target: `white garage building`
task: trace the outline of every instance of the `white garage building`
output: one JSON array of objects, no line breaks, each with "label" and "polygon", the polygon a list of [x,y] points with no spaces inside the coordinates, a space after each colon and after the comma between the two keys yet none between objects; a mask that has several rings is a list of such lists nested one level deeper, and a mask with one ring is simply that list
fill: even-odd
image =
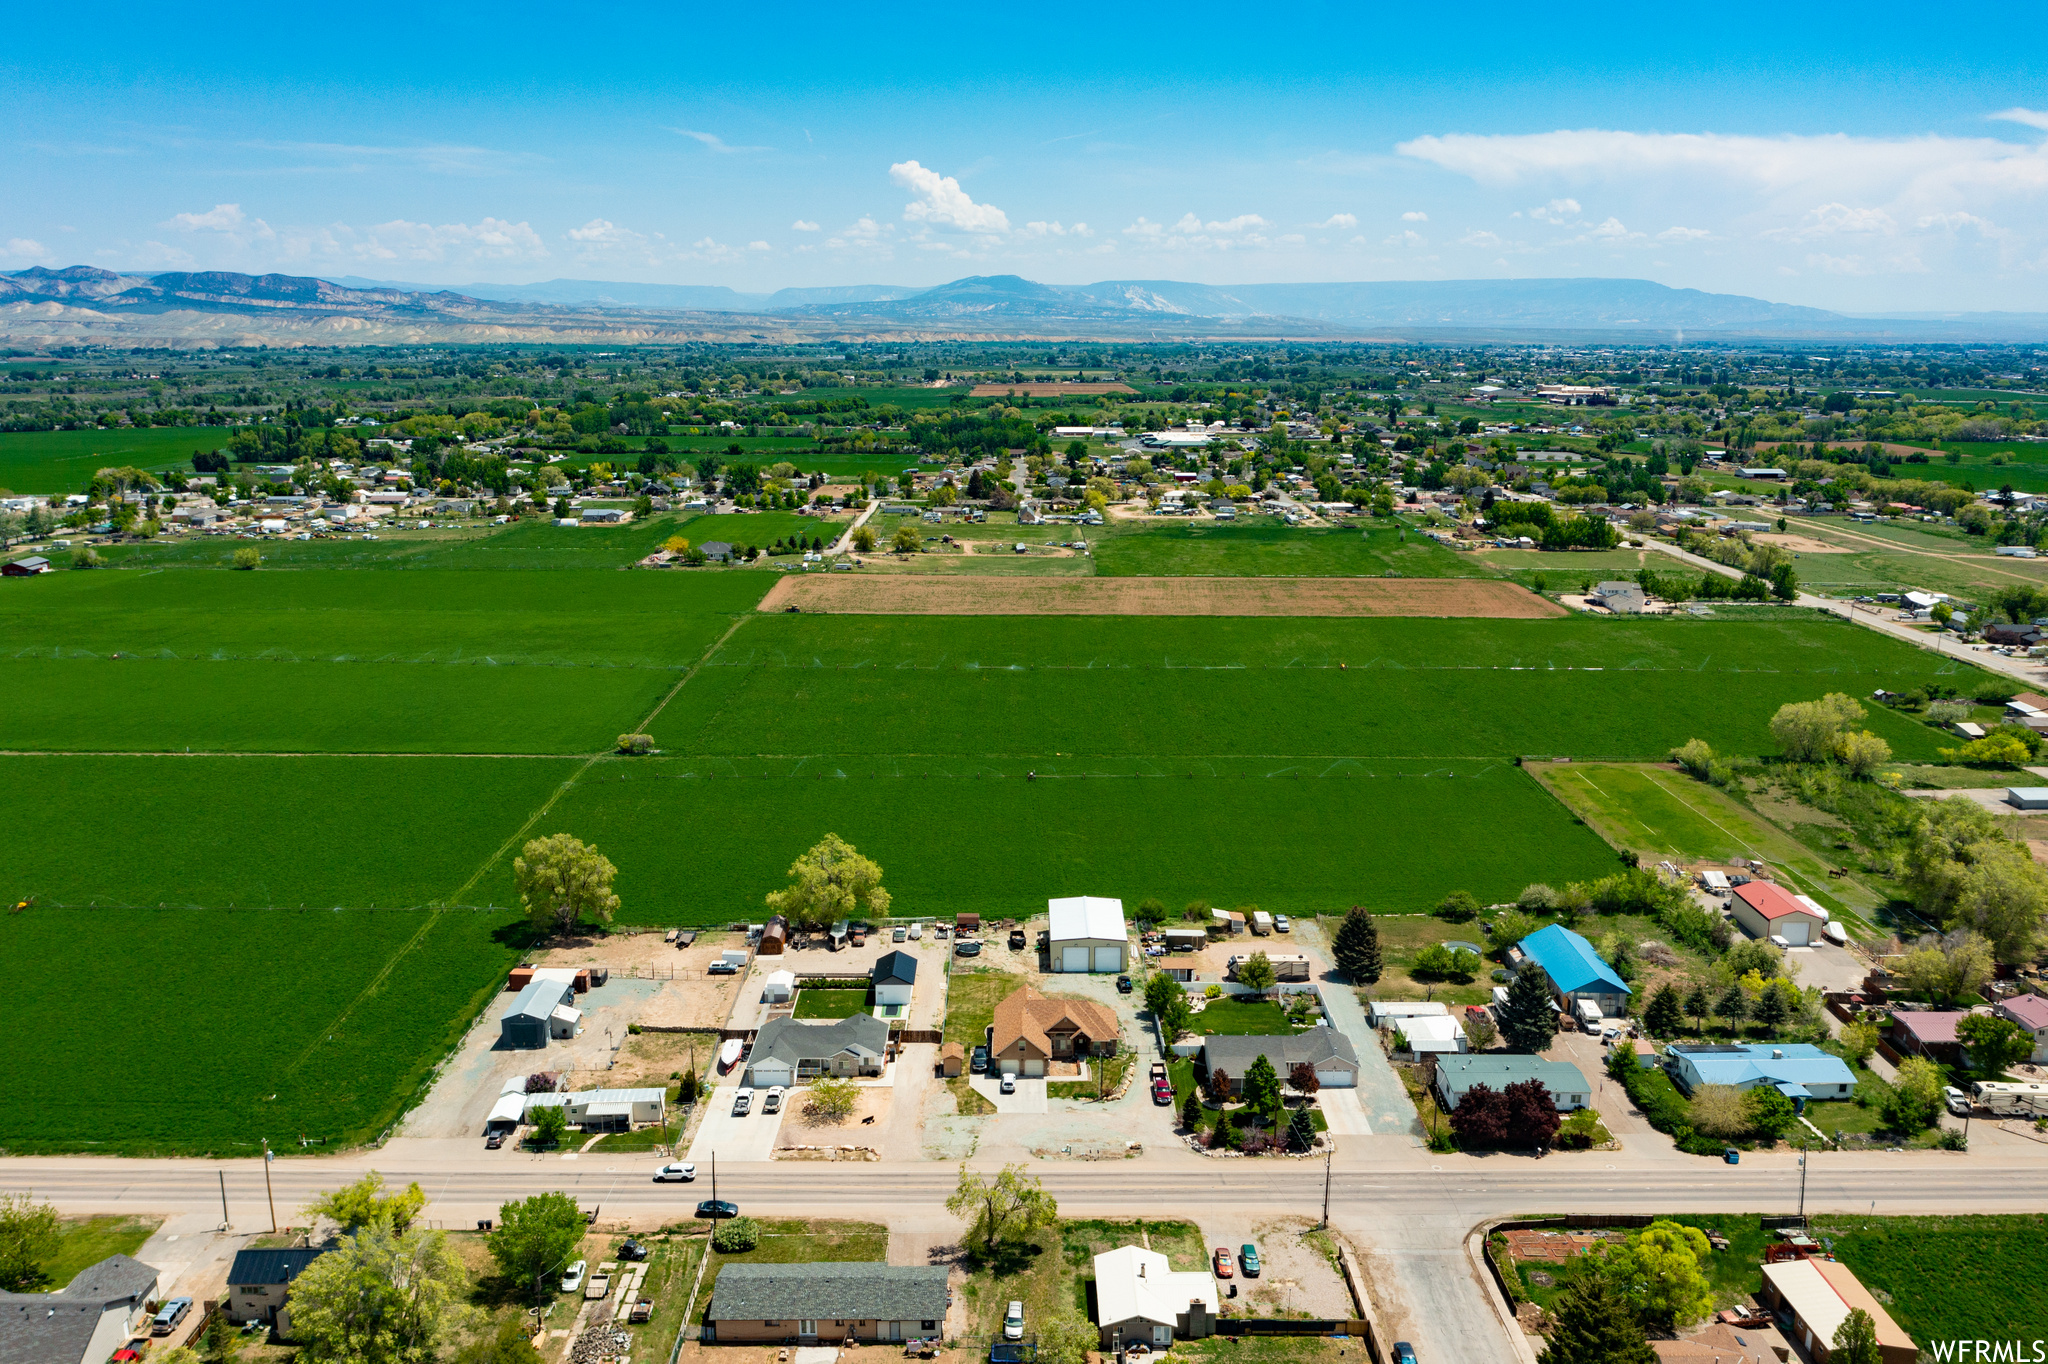
[{"label": "white garage building", "polygon": [[1122,973],[1128,969],[1128,937],[1121,900],[1086,896],[1050,899],[1049,967],[1052,971],[1070,973]]}]

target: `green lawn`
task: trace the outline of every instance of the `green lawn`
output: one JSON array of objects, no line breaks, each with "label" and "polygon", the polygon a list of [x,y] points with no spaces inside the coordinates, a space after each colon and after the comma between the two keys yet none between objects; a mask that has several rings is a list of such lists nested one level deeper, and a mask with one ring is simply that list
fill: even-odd
[{"label": "green lawn", "polygon": [[866,1011],[870,1005],[870,991],[862,989],[829,989],[810,987],[799,990],[792,1017],[803,1019],[835,1020]]},{"label": "green lawn", "polygon": [[1324,528],[1292,527],[1277,523],[1244,525],[1166,524],[1130,529],[1123,523],[1089,532],[1098,574],[1109,576],[1296,576],[1311,577],[1386,576],[1445,578],[1482,576],[1486,570],[1473,556],[1449,550],[1420,533],[1380,521],[1365,525]]},{"label": "green lawn", "polygon": [[1228,997],[1207,1001],[1195,1019],[1196,1030],[1204,1034],[1224,1035],[1291,1036],[1297,1031],[1280,1007],[1267,1001],[1242,1002]]},{"label": "green lawn", "polygon": [[2048,1320],[2048,1218],[2036,1213],[1998,1216],[1909,1218],[1836,1215],[1814,1217],[1813,1230],[1831,1242],[1835,1253],[1881,1301],[1887,1301],[1887,1311],[1924,1351],[1935,1341],[1964,1339],[2033,1340]]},{"label": "green lawn", "polygon": [[971,1060],[975,1047],[986,1045],[996,1005],[1025,984],[1024,977],[979,967],[973,971],[951,975],[947,983],[947,1011],[943,1029],[945,1041],[958,1043],[968,1055],[961,1075],[946,1082],[961,1114],[994,1112],[994,1105],[970,1088]]},{"label": "green lawn", "polygon": [[59,1243],[56,1252],[38,1265],[44,1288],[53,1291],[65,1286],[81,1271],[112,1255],[121,1254],[133,1257],[161,1224],[161,1219],[111,1215],[61,1218]]},{"label": "green lawn", "polygon": [[699,1290],[695,1323],[701,1326],[706,1319],[717,1278],[725,1264],[738,1262],[788,1264],[826,1262],[886,1262],[888,1250],[888,1229],[881,1223],[816,1219],[758,1219],[761,1234],[757,1246],[752,1250],[728,1255],[711,1249]]}]

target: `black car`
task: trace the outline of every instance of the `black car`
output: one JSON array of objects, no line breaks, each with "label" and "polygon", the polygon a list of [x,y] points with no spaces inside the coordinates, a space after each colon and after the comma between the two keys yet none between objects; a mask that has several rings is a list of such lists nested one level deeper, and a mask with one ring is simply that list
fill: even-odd
[{"label": "black car", "polygon": [[1393,1358],[1394,1364],[1418,1364],[1417,1356],[1411,1344],[1404,1341],[1396,1341],[1393,1347]]},{"label": "black car", "polygon": [[1127,975],[1120,975],[1116,981],[1116,987],[1119,993],[1130,994],[1133,989],[1131,977]]},{"label": "black car", "polygon": [[705,1200],[696,1206],[695,1217],[702,1219],[729,1219],[739,1216],[739,1210],[736,1204],[723,1200]]},{"label": "black car", "polygon": [[620,1260],[627,1261],[643,1261],[649,1258],[649,1251],[645,1246],[633,1239],[628,1239],[619,1249],[617,1253]]},{"label": "black car", "polygon": [[982,1045],[974,1047],[971,1060],[972,1073],[979,1074],[986,1072],[990,1060],[988,1046]]}]

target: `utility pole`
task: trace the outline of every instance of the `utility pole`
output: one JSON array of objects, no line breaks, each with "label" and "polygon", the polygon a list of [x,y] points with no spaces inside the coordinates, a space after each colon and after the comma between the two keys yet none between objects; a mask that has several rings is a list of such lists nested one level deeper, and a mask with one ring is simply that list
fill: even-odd
[{"label": "utility pole", "polygon": [[228,1212],[228,1207],[225,1192],[224,1171],[218,1172],[223,1215],[222,1230],[231,1230],[231,1224]]},{"label": "utility pole", "polygon": [[1326,1153],[1326,1175],[1321,1228],[1327,1230],[1329,1223],[1329,1206],[1331,1190],[1331,1181],[1334,1152],[1334,1142]]},{"label": "utility pole", "polygon": [[274,1192],[272,1186],[270,1166],[274,1158],[265,1138],[263,1144],[263,1155],[266,1184],[266,1194],[269,1205],[272,1235],[278,1231],[275,1213]]},{"label": "utility pole", "polygon": [[1808,1160],[1808,1149],[1803,1141],[1799,1163],[1801,1179],[1800,1184],[1800,1195],[1799,1214],[1803,1229],[1806,1224],[1804,1206],[1806,1199],[1806,1191]]}]

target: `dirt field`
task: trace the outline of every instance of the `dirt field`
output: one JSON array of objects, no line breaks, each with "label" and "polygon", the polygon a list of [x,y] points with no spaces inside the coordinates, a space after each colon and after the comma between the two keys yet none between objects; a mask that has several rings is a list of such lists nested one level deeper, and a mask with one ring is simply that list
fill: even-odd
[{"label": "dirt field", "polygon": [[1776,545],[1798,553],[1831,554],[1847,554],[1857,552],[1852,548],[1830,543],[1807,536],[1790,533],[1761,532],[1753,534],[1753,539],[1761,543]]},{"label": "dirt field", "polygon": [[744,976],[706,977],[705,968],[726,948],[745,948],[743,935],[719,932],[701,932],[692,947],[679,949],[657,932],[623,933],[558,945],[533,956],[533,964],[543,967],[608,966],[615,978],[653,979],[661,984],[631,1021],[659,1027],[721,1028],[730,1015]]},{"label": "dirt field", "polygon": [[1133,394],[1137,390],[1120,382],[1047,381],[1049,382],[1003,383],[975,385],[969,395],[976,397],[1000,397],[1012,394],[1045,397],[1106,394],[1111,393]]},{"label": "dirt field", "polygon": [[861,1085],[858,1090],[858,1102],[852,1114],[838,1123],[813,1119],[806,1111],[803,1091],[799,1089],[790,1095],[790,1111],[780,1127],[775,1144],[777,1151],[787,1151],[799,1146],[859,1145],[880,1149],[880,1135],[886,1131],[894,1089],[877,1085]]},{"label": "dirt field", "polygon": [[1311,616],[1394,616],[1539,618],[1566,614],[1563,608],[1514,584],[1487,580],[1198,578],[985,579],[858,577],[785,577],[770,590],[757,609],[772,612],[795,606],[806,611],[858,614],[987,615]]}]

